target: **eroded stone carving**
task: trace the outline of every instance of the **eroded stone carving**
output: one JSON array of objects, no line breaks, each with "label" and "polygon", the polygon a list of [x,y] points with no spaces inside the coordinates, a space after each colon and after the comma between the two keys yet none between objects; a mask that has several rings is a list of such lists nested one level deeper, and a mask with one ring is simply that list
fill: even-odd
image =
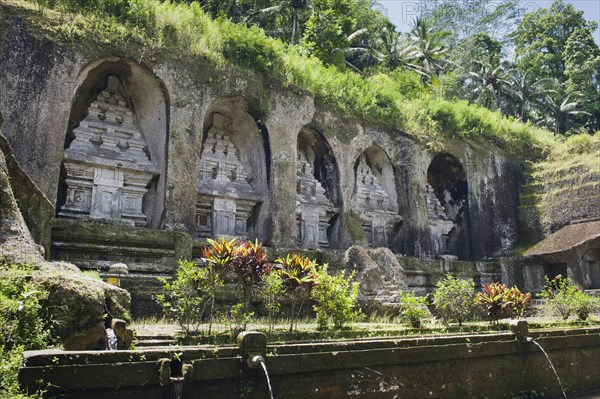
[{"label": "eroded stone carving", "polygon": [[450,232],[455,226],[454,222],[446,214],[446,210],[435,194],[433,188],[426,182],[426,193],[427,215],[431,233],[432,249],[433,254],[445,254],[447,251],[447,244]]},{"label": "eroded stone carving", "polygon": [[158,167],[151,161],[147,152],[147,144],[141,131],[137,128],[135,116],[125,100],[122,87],[117,77],[109,75],[107,89],[101,92],[88,109],[87,115],[73,131],[75,138],[65,151],[63,164],[66,171],[66,199],[57,216],[67,218],[123,219],[132,221],[136,226],[147,226],[147,218],[142,209],[143,198],[153,177],[159,175]]},{"label": "eroded stone carving", "polygon": [[260,202],[262,202],[261,198],[247,181],[248,177],[244,166],[237,156],[237,150],[230,140],[229,131],[230,120],[222,114],[214,113],[212,126],[208,132],[205,140],[200,162],[200,174],[198,184],[198,195],[196,207],[196,220],[197,232],[200,237],[214,237],[218,236],[248,238],[248,228],[247,224],[253,208]]},{"label": "eroded stone carving", "polygon": [[361,156],[356,173],[356,179],[353,206],[353,210],[359,215],[364,230],[368,238],[370,247],[384,247],[388,245],[388,240],[395,227],[402,219],[393,209],[388,193],[386,192],[377,176],[375,176],[371,168],[367,163],[364,156]]},{"label": "eroded stone carving", "polygon": [[338,211],[330,200],[325,195],[325,190],[320,182],[314,177],[313,168],[303,152],[299,151],[296,165],[297,179],[296,213],[297,229],[297,245],[303,248],[324,248],[329,247],[329,241],[327,235],[327,231],[331,219]]}]

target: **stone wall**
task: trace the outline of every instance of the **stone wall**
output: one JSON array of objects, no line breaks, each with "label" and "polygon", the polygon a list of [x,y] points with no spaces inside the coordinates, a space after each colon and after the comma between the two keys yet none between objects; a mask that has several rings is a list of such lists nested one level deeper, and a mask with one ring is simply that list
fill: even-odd
[{"label": "stone wall", "polygon": [[[278,91],[266,78],[232,68],[217,70],[200,60],[190,64],[165,54],[141,55],[133,49],[89,44],[84,48],[59,44],[41,35],[12,9],[4,5],[0,8],[7,24],[0,39],[0,108],[5,120],[3,130],[18,162],[55,208],[59,218],[109,220],[130,218],[138,226],[186,233],[197,239],[217,235],[255,238],[277,248],[344,249],[358,243],[368,247],[386,246],[396,253],[425,259],[447,254],[461,260],[481,260],[507,254],[516,240],[518,191],[521,165],[489,145],[449,139],[444,148],[433,152],[400,131],[384,129],[343,115],[316,103],[312,97],[295,91]],[[450,159],[461,187],[460,199],[444,196],[455,189],[446,184],[436,163],[439,158]],[[96,191],[105,197],[87,215],[81,201],[68,212],[63,211],[67,199],[98,198]],[[121,104],[113,116],[102,98]],[[89,197],[82,197],[71,188],[79,185],[89,191]],[[130,164],[121,160],[137,147],[138,151]],[[128,129],[123,130],[120,112],[127,116]],[[136,195],[122,195],[133,183]],[[138,171],[141,160],[152,166]],[[113,118],[109,128],[97,125]]]},{"label": "stone wall", "polygon": [[[19,369],[19,381],[33,393],[40,379],[46,383],[50,394],[65,394],[70,398],[103,398],[109,395],[114,398],[144,397],[150,399],[172,397],[176,384],[180,384],[184,398],[264,398],[269,396],[265,375],[260,368],[251,368],[245,361],[249,355],[263,355],[275,398],[324,398],[331,399],[352,397],[369,398],[422,398],[426,397],[467,398],[481,397],[502,398],[529,396],[534,392],[545,397],[562,397],[561,389],[547,359],[535,344],[518,341],[512,333],[495,333],[432,337],[377,339],[331,342],[266,345],[266,341],[253,340],[257,347],[183,347],[128,351],[80,352],[72,353],[54,350],[25,353],[24,366]],[[545,348],[569,396],[597,390],[600,373],[596,360],[600,354],[600,332],[598,328],[530,331],[530,335]]]}]

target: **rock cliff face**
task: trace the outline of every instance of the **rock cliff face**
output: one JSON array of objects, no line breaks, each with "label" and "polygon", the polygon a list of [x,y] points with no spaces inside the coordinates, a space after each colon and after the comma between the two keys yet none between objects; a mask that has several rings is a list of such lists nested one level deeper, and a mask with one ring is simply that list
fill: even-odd
[{"label": "rock cliff face", "polygon": [[[4,131],[19,163],[55,209],[55,216],[69,220],[133,220],[136,226],[185,232],[198,239],[213,234],[256,238],[277,248],[345,249],[354,244],[389,248],[396,253],[424,258],[448,255],[467,260],[480,260],[506,254],[516,240],[518,193],[521,167],[518,161],[508,159],[496,148],[459,140],[449,140],[443,150],[432,152],[399,131],[388,131],[368,123],[343,116],[314,102],[312,97],[295,92],[275,90],[263,77],[233,69],[215,71],[200,61],[194,65],[158,55],[138,61],[141,54],[127,48],[66,46],[42,37],[13,10],[0,5],[6,23],[0,39],[0,111],[5,116]],[[153,167],[146,170],[122,159],[141,159]],[[65,247],[53,246],[50,254],[64,253]]]}]

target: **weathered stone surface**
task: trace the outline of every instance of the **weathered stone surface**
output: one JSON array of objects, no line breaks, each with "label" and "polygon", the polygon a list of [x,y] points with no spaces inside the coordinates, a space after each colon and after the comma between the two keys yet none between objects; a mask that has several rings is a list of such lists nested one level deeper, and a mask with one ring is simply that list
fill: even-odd
[{"label": "weathered stone surface", "polygon": [[[265,361],[269,374],[274,396],[293,399],[312,398],[338,399],[355,396],[372,399],[395,397],[406,399],[428,397],[471,398],[483,396],[497,398],[518,396],[534,390],[550,397],[560,397],[562,393],[543,353],[532,343],[518,343],[514,334],[507,333],[458,335],[416,338],[381,339],[293,344],[279,344],[267,347]],[[71,398],[102,398],[110,395],[116,399],[138,397],[157,399],[172,396],[170,365],[177,359],[192,371],[184,375],[183,396],[190,399],[211,398],[225,399],[242,397],[257,398],[268,397],[268,388],[262,370],[245,369],[238,348],[175,347],[151,350],[90,352],[36,351],[25,353],[25,365],[19,370],[19,381],[31,391],[38,388],[40,378],[49,383],[53,394],[65,394]],[[545,331],[541,336],[533,331],[528,333],[546,349],[562,381],[569,381],[569,391],[574,394],[596,390],[600,371],[596,365],[600,350],[599,328],[585,329],[562,329]]]},{"label": "weathered stone surface", "polygon": [[[14,197],[5,157],[1,148],[0,150],[0,255],[4,257],[11,262],[40,262],[42,259],[40,247],[35,244],[27,227]],[[0,128],[2,121],[0,115]]]},{"label": "weathered stone surface", "polygon": [[147,226],[147,217],[141,208],[151,180],[159,176],[158,166],[149,159],[147,145],[144,135],[137,127],[137,117],[130,108],[120,81],[116,76],[108,76],[107,81],[107,88],[96,97],[88,109],[85,117],[72,132],[74,138],[66,150],[63,166],[66,171],[65,183],[66,187],[65,201],[60,207],[58,216],[68,218],[122,219],[131,221],[137,226]]},{"label": "weathered stone surface", "polygon": [[[65,345],[72,349],[94,349],[95,347],[85,346],[97,343],[96,337],[100,336],[97,325],[102,324],[107,311],[115,318],[129,319],[130,297],[128,292],[120,288],[108,284],[100,280],[84,275],[80,272],[56,274],[51,263],[46,265],[43,270],[33,275],[32,279],[49,292],[48,298],[44,301],[44,306],[50,310],[53,319],[57,321],[54,333],[64,340]],[[103,324],[101,337],[105,336]]]},{"label": "weathered stone surface", "polygon": [[360,293],[363,298],[371,298],[376,296],[379,291],[383,288],[383,281],[381,272],[378,265],[370,258],[368,253],[363,247],[357,246],[352,246],[344,253],[344,260],[347,270],[356,270],[357,274],[356,277],[360,284]]}]

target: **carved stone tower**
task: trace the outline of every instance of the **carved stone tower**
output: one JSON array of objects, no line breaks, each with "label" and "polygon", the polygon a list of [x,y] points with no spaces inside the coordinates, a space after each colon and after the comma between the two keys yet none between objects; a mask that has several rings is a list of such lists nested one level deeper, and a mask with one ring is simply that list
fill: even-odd
[{"label": "carved stone tower", "polygon": [[247,225],[252,209],[262,200],[252,187],[247,181],[248,177],[244,166],[240,161],[236,153],[236,148],[230,140],[228,129],[230,122],[223,114],[214,113],[212,126],[208,132],[205,140],[200,162],[200,174],[198,182],[198,194],[196,208],[196,218],[197,234],[201,237],[215,237],[219,236],[247,238],[248,234]]},{"label": "carved stone tower", "polygon": [[66,172],[66,199],[58,213],[59,217],[78,219],[89,217],[97,219],[119,219],[130,220],[137,226],[147,226],[147,218],[143,211],[143,200],[152,178],[159,175],[158,167],[150,160],[142,132],[137,128],[136,117],[124,98],[122,85],[116,76],[108,76],[108,88],[101,92],[89,107],[87,115],[73,131],[74,139],[65,151],[63,165]]},{"label": "carved stone tower", "polygon": [[356,173],[356,180],[353,207],[355,212],[359,215],[363,229],[367,235],[370,247],[383,247],[388,246],[388,240],[395,227],[402,219],[397,213],[393,211],[389,196],[383,187],[378,177],[374,175],[372,170],[365,160],[364,155],[359,160],[359,162]]},{"label": "carved stone tower", "polygon": [[314,176],[312,166],[307,160],[303,152],[299,150],[296,168],[297,183],[296,210],[297,232],[297,245],[303,248],[324,248],[329,247],[329,243],[327,235],[327,230],[329,226],[329,220],[338,212],[333,204],[325,195],[325,190],[321,184]]}]

